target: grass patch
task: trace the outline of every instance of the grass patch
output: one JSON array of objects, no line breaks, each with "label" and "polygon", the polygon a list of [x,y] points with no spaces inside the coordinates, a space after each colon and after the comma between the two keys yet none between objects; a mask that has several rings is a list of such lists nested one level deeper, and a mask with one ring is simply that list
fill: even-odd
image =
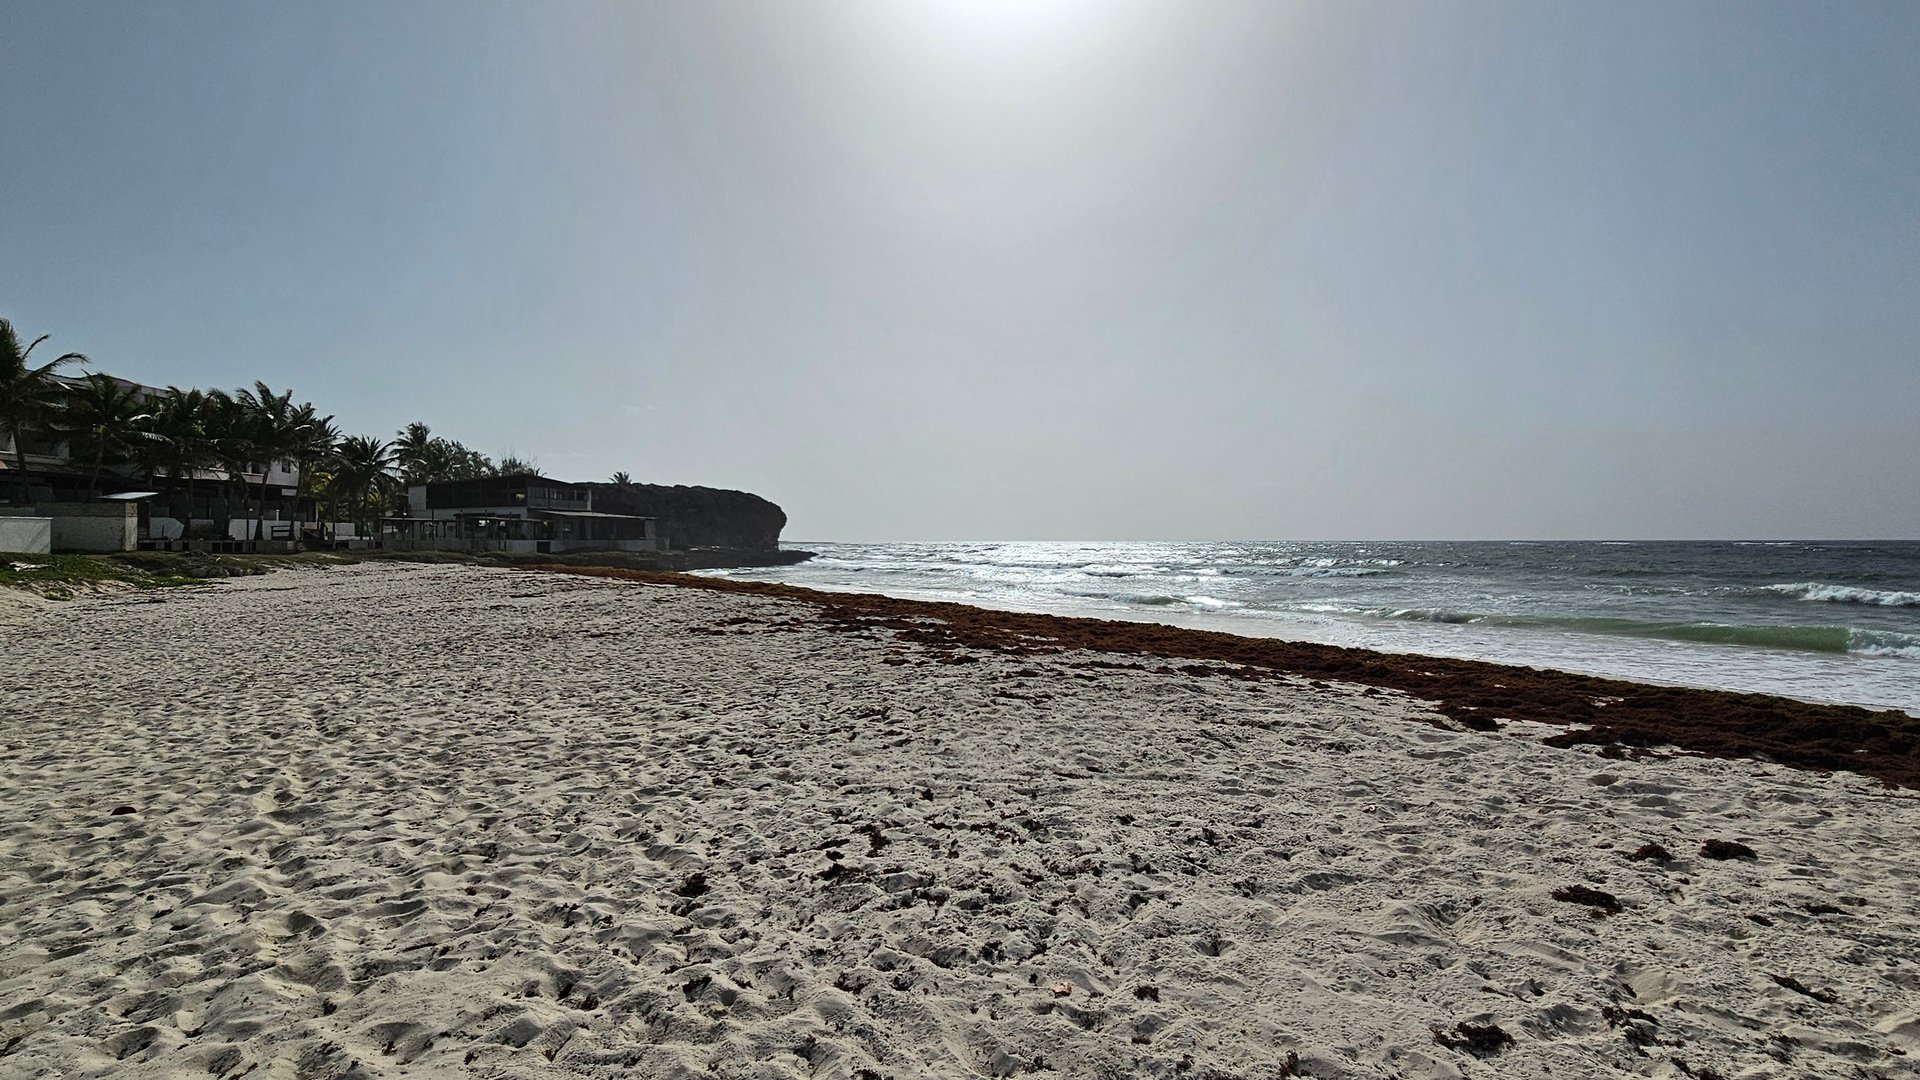
[{"label": "grass patch", "polygon": [[501,565],[499,560],[452,552],[321,551],[277,554],[221,554],[193,551],[139,551],[90,555],[78,554],[0,553],[0,588],[26,589],[49,599],[67,600],[105,585],[116,584],[144,589],[174,587],[224,578],[254,576],[281,570],[317,569],[363,562],[393,562]]},{"label": "grass patch", "polygon": [[155,570],[122,563],[115,559],[85,555],[59,555],[0,552],[0,587],[24,589],[55,600],[73,599],[76,593],[106,584],[116,583],[144,589],[171,587],[195,583],[200,578],[165,570]]},{"label": "grass patch", "polygon": [[322,567],[358,561],[345,553],[311,552],[276,554],[217,554],[195,551],[139,551],[103,555],[98,558],[159,575],[171,575],[201,579],[259,575],[277,570]]},{"label": "grass patch", "polygon": [[706,565],[739,565],[726,559],[704,562],[680,552],[580,552],[561,555],[505,552],[391,551],[377,550],[278,553],[218,554],[196,551],[139,551],[94,555],[18,553],[0,552],[0,588],[26,589],[49,599],[65,599],[115,583],[145,589],[179,586],[214,579],[258,575],[281,570],[312,569],[367,562],[518,567],[605,566],[630,570],[671,571]]}]

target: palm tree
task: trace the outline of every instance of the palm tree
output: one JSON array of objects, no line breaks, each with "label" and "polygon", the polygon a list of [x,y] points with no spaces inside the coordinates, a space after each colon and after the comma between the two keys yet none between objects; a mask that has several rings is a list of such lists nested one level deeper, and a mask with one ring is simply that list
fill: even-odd
[{"label": "palm tree", "polygon": [[179,517],[182,523],[182,539],[190,539],[194,512],[194,485],[197,471],[217,463],[206,428],[208,417],[208,395],[197,389],[185,390],[170,386],[165,394],[153,402],[147,427],[153,437],[140,447],[140,461],[152,472],[165,471],[171,480],[185,482],[185,510]]},{"label": "palm tree", "polygon": [[334,482],[339,486],[340,493],[348,497],[358,512],[356,523],[366,523],[367,511],[376,498],[383,497],[393,482],[394,457],[390,445],[371,436],[349,436],[339,442],[334,458],[335,466]]},{"label": "palm tree", "polygon": [[393,449],[403,482],[409,486],[451,480],[473,479],[496,474],[496,470],[490,459],[458,442],[431,434],[431,429],[424,422],[414,421],[396,433]]},{"label": "palm tree", "polygon": [[256,381],[253,389],[240,389],[238,399],[246,413],[246,423],[253,453],[261,464],[254,539],[263,539],[266,492],[269,476],[275,463],[293,459],[305,436],[298,408],[292,404],[292,390],[276,395],[265,382]]},{"label": "palm tree", "polygon": [[144,395],[134,386],[97,372],[69,388],[61,407],[57,427],[67,435],[74,452],[90,459],[89,500],[97,494],[100,474],[107,463],[130,460],[142,443],[154,438],[143,426],[150,418]]},{"label": "palm tree", "polygon": [[501,459],[497,467],[496,476],[511,476],[527,474],[537,475],[539,467],[534,458],[522,459],[510,452]]},{"label": "palm tree", "polygon": [[334,526],[338,523],[339,503],[344,489],[338,478],[338,458],[336,452],[320,459],[301,470],[300,494],[315,500],[318,505],[317,513],[321,516],[323,535],[330,539],[334,538]]},{"label": "palm tree", "polygon": [[629,474],[624,471],[617,471],[612,476],[609,482],[616,485],[624,487],[631,486],[633,482]]},{"label": "palm tree", "polygon": [[300,436],[291,453],[291,460],[304,472],[307,467],[326,458],[334,452],[341,436],[333,415],[319,416],[312,403],[303,403],[294,413],[300,430]]},{"label": "palm tree", "polygon": [[444,442],[432,436],[429,426],[422,421],[413,421],[398,432],[392,445],[393,455],[402,472],[404,481],[409,484],[425,483],[435,479],[437,458],[443,457]]},{"label": "palm tree", "polygon": [[88,359],[80,353],[67,353],[37,368],[28,366],[29,355],[50,336],[44,334],[23,348],[11,322],[0,318],[0,433],[9,437],[13,443],[20,504],[29,501],[29,487],[26,474],[25,440],[47,430],[61,386],[52,377],[57,369],[70,363],[89,363]]},{"label": "palm tree", "polygon": [[210,457],[226,474],[228,524],[221,528],[222,538],[230,537],[230,521],[233,516],[231,504],[239,502],[243,516],[246,512],[246,482],[244,474],[255,457],[250,415],[244,402],[218,389],[207,392],[202,415],[202,427]]},{"label": "palm tree", "polygon": [[327,487],[323,480],[313,475],[317,467],[333,455],[340,440],[340,432],[332,415],[320,416],[311,403],[303,403],[294,413],[302,433],[291,455],[299,473],[300,495],[314,498]]}]

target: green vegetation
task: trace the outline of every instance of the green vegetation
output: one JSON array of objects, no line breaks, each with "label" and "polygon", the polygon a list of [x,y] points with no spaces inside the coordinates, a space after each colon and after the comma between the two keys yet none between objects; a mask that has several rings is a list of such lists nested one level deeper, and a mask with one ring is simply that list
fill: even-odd
[{"label": "green vegetation", "polygon": [[34,350],[49,338],[45,334],[23,347],[11,323],[0,318],[0,435],[9,436],[14,449],[21,502],[26,501],[25,442],[40,436],[47,430],[58,411],[59,388],[64,385],[51,378],[58,369],[71,363],[86,363],[88,358],[78,353],[64,354],[39,367],[30,366],[29,359]]},{"label": "green vegetation", "polygon": [[142,589],[164,588],[196,583],[200,577],[150,569],[112,559],[92,556],[0,553],[0,586],[28,590],[51,599],[71,599],[77,591],[84,591],[108,584],[121,584]]},{"label": "green vegetation", "polygon": [[260,575],[279,570],[314,569],[366,561],[395,561],[445,563],[503,563],[499,559],[485,560],[457,553],[309,552],[282,554],[212,554],[204,552],[145,551],[92,555],[0,552],[0,587],[23,589],[54,599],[71,599],[76,593],[107,585],[122,585],[140,589],[166,588],[203,583],[212,579]]},{"label": "green vegetation", "polygon": [[457,442],[432,435],[429,426],[416,420],[398,432],[391,449],[402,482],[409,485],[448,480],[474,479],[494,475],[509,475],[516,471],[536,471],[528,463],[509,457],[498,466],[484,455]]},{"label": "green vegetation", "polygon": [[457,564],[498,567],[599,566],[652,571],[681,571],[735,563],[731,560],[713,561],[696,552],[583,552],[558,555],[496,552],[470,553],[435,551],[401,552],[370,550],[307,552],[283,554],[221,554],[153,551],[90,555],[54,555],[0,552],[0,588],[26,589],[54,599],[70,599],[79,592],[92,591],[103,586],[151,589],[202,583],[211,579],[259,575],[275,571],[311,570],[357,563],[402,563]]},{"label": "green vegetation", "polygon": [[89,467],[89,499],[98,493],[100,476],[109,460],[129,460],[140,443],[155,437],[146,424],[153,418],[146,408],[143,396],[131,385],[101,374],[91,374],[70,389],[59,414],[60,426],[67,435],[74,458],[87,460]]}]

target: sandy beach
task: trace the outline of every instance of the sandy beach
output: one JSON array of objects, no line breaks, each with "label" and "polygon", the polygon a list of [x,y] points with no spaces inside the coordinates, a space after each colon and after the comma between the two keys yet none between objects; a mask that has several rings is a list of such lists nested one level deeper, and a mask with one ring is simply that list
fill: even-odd
[{"label": "sandy beach", "polygon": [[911,615],[863,626],[791,597],[460,566],[361,565],[55,603],[15,598],[0,614],[0,1076],[11,1077],[1072,1077],[1906,1077],[1920,1070],[1920,808],[1915,792],[1849,771],[1822,773],[1753,760],[1544,745],[1560,729],[1516,713],[1490,732],[1413,693],[1337,678],[1234,678],[1232,664],[1073,648],[1022,652],[915,640]]}]

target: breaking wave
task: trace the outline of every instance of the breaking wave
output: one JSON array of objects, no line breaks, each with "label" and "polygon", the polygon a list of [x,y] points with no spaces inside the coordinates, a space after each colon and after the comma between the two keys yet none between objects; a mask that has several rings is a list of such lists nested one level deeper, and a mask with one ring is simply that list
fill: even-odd
[{"label": "breaking wave", "polygon": [[1130,605],[1153,607],[1165,607],[1184,605],[1202,609],[1215,610],[1246,607],[1242,602],[1203,595],[1182,595],[1152,594],[1120,595],[1083,592],[1072,594],[1092,599],[1111,601],[1117,600]]},{"label": "breaking wave", "polygon": [[1402,620],[1454,624],[1466,624],[1482,622],[1498,617],[1478,613],[1435,608],[1405,608],[1374,613],[1386,618]]},{"label": "breaking wave", "polygon": [[1920,660],[1920,637],[1893,632],[1854,630],[1851,635],[1848,651],[1868,656],[1891,657]]},{"label": "breaking wave", "polygon": [[1809,582],[1772,585],[1765,587],[1767,591],[1807,601],[1858,604],[1887,607],[1920,607],[1920,592],[1877,590],[1848,586]]}]

